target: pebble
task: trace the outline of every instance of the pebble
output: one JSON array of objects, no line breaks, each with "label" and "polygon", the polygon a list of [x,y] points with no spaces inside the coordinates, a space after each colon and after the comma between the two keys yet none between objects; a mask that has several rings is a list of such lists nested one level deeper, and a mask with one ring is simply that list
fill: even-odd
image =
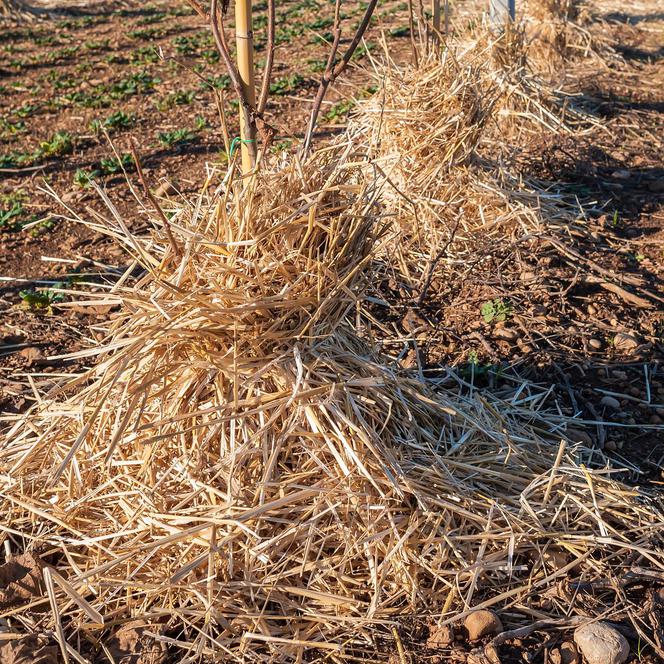
[{"label": "pebble", "polygon": [[611,176],[616,179],[625,180],[629,179],[630,177],[630,171],[629,171],[625,169],[619,169],[617,170],[612,172]]},{"label": "pebble", "polygon": [[560,647],[552,650],[549,654],[550,661],[554,664],[580,664],[579,656],[575,645],[571,642],[564,642]]},{"label": "pebble", "polygon": [[30,346],[32,347],[27,347],[21,350],[19,354],[22,357],[27,360],[28,366],[30,366],[40,360],[44,359],[44,355],[41,350],[37,347]]},{"label": "pebble", "polygon": [[467,616],[464,622],[464,626],[468,632],[468,639],[472,641],[482,638],[483,636],[495,634],[502,631],[503,627],[500,618],[493,611],[487,610],[478,610],[471,613]]},{"label": "pebble", "polygon": [[518,332],[512,328],[499,328],[495,330],[494,335],[496,338],[501,339],[507,341],[512,341],[516,340],[519,336]]},{"label": "pebble", "polygon": [[501,664],[501,662],[497,648],[490,644],[485,647],[475,649],[469,653],[465,664]]},{"label": "pebble", "polygon": [[615,349],[626,351],[632,350],[639,346],[640,344],[639,338],[633,333],[623,332],[617,332],[613,341]]},{"label": "pebble", "polygon": [[583,430],[571,429],[567,430],[567,436],[571,442],[578,443],[583,443],[587,445],[593,445],[593,440],[590,434]]},{"label": "pebble", "polygon": [[454,642],[454,633],[452,629],[449,625],[439,626],[434,625],[430,627],[429,636],[426,643],[426,647],[433,650],[443,648],[448,646]]},{"label": "pebble", "polygon": [[608,451],[615,451],[617,448],[616,442],[612,440],[607,440],[604,445],[604,449]]},{"label": "pebble", "polygon": [[615,398],[611,396],[607,395],[600,400],[601,405],[617,410],[620,408],[620,402]]},{"label": "pebble", "polygon": [[622,664],[627,658],[629,654],[629,645],[624,636],[614,628],[605,622],[599,622],[584,625],[576,629],[574,633],[574,641],[589,664]]},{"label": "pebble", "polygon": [[177,193],[176,189],[172,182],[166,180],[157,187],[154,192],[155,196],[160,197],[171,195]]},{"label": "pebble", "polygon": [[596,338],[590,338],[588,342],[589,347],[594,350],[599,350],[601,349],[603,345],[602,341]]}]

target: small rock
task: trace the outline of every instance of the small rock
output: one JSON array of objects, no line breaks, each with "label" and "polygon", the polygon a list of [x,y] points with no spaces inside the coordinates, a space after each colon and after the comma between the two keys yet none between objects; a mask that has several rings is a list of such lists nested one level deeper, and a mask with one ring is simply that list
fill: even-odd
[{"label": "small rock", "polygon": [[561,652],[557,648],[553,648],[549,653],[549,662],[551,662],[551,664],[562,664],[562,657]]},{"label": "small rock", "polygon": [[69,191],[65,193],[64,193],[61,198],[63,203],[69,203],[73,202],[78,199],[79,195],[79,192],[73,191]]},{"label": "small rock", "polygon": [[640,341],[637,335],[633,333],[623,332],[618,332],[615,336],[613,342],[614,346],[617,350],[628,351],[635,349],[640,345]]},{"label": "small rock", "polygon": [[490,644],[483,648],[477,648],[470,652],[466,661],[466,664],[502,664],[496,647]]},{"label": "small rock", "polygon": [[624,636],[614,628],[605,622],[599,622],[584,625],[576,629],[574,633],[574,641],[589,664],[622,664],[627,658],[629,654],[629,645]]},{"label": "small rock", "polygon": [[653,414],[649,419],[649,423],[652,424],[658,425],[662,423],[663,422],[662,418],[655,414]]},{"label": "small rock", "polygon": [[587,309],[589,315],[594,316],[598,313],[598,311],[597,307],[591,304],[590,304]]},{"label": "small rock", "polygon": [[554,664],[580,664],[578,653],[575,646],[572,642],[565,642],[558,648],[554,648],[549,654],[550,661]]},{"label": "small rock", "polygon": [[628,180],[630,177],[630,173],[628,170],[624,169],[619,169],[617,170],[612,172],[611,176],[615,179],[624,180]]},{"label": "small rock", "polygon": [[520,273],[520,277],[521,281],[528,283],[528,282],[532,282],[536,280],[537,276],[534,272],[530,271],[524,271]]},{"label": "small rock", "polygon": [[42,574],[43,564],[40,558],[30,553],[26,553],[13,557],[0,566],[0,610],[5,610],[32,600],[42,595]]},{"label": "small rock", "polygon": [[519,333],[515,329],[511,328],[506,328],[502,327],[495,330],[494,335],[496,338],[507,341],[515,341],[519,337]]},{"label": "small rock", "polygon": [[617,448],[616,442],[610,439],[606,441],[604,445],[604,449],[608,451],[615,451]]},{"label": "small rock", "polygon": [[567,436],[571,442],[578,443],[583,443],[587,445],[592,445],[593,441],[592,437],[586,431],[574,429],[567,429]]},{"label": "small rock", "polygon": [[427,648],[434,650],[446,647],[454,642],[454,633],[452,628],[448,625],[438,626],[436,625],[432,625],[429,632],[429,636],[426,643]]},{"label": "small rock", "polygon": [[600,402],[603,406],[616,410],[620,409],[620,402],[615,398],[611,396],[607,395],[602,398]]},{"label": "small rock", "polygon": [[574,643],[567,641],[561,645],[559,649],[562,657],[562,664],[580,664],[580,660],[578,652]]},{"label": "small rock", "polygon": [[503,627],[500,618],[493,611],[487,610],[478,610],[471,613],[467,616],[464,622],[464,626],[468,632],[469,641],[473,641],[487,635],[495,634],[502,631]]},{"label": "small rock", "polygon": [[603,344],[601,340],[596,338],[590,338],[588,342],[588,346],[593,350],[600,350],[603,346]]},{"label": "small rock", "polygon": [[33,364],[44,358],[42,351],[37,347],[31,346],[25,348],[20,351],[20,356],[27,360],[28,366]]},{"label": "small rock", "polygon": [[520,339],[517,340],[517,345],[522,353],[525,354],[529,354],[533,352],[535,350],[533,346]]},{"label": "small rock", "polygon": [[177,193],[176,188],[173,183],[168,180],[166,180],[157,187],[154,192],[155,196],[160,197],[171,195]]}]

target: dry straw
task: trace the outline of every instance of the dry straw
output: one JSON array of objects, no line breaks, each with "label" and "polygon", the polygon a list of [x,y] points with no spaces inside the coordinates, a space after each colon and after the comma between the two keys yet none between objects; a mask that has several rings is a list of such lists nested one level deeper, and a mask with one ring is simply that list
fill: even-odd
[{"label": "dry straw", "polygon": [[[133,235],[110,202],[108,217],[89,222],[120,240],[145,272],[142,278],[85,295],[90,303],[121,306],[103,345],[86,353],[95,360],[92,369],[40,398],[28,415],[18,418],[0,445],[0,531],[11,549],[39,550],[53,567],[44,596],[2,613],[16,633],[51,629],[73,661],[101,651],[121,625],[137,619],[181,661],[275,661],[381,659],[376,647],[401,621],[414,615],[450,623],[477,605],[505,610],[512,624],[538,619],[567,619],[572,611],[617,616],[621,609],[604,595],[589,606],[559,583],[572,576],[590,582],[619,575],[626,564],[663,571],[661,510],[646,493],[619,483],[600,453],[566,440],[568,419],[558,413],[549,391],[520,381],[493,393],[392,368],[364,332],[364,291],[376,275],[376,260],[389,260],[395,216],[395,194],[422,209],[425,191],[436,181],[438,195],[446,201],[449,181],[480,190],[466,166],[494,106],[481,106],[481,84],[471,79],[428,105],[414,74],[408,86],[423,115],[420,141],[397,146],[409,168],[390,168],[376,133],[370,145],[358,145],[350,135],[301,164],[296,160],[258,175],[239,191],[226,180],[214,190],[209,183],[198,199],[167,211],[180,260],[159,226],[148,238]],[[398,126],[400,109],[382,99],[382,127]],[[514,198],[494,192],[497,207],[520,209]]]}]

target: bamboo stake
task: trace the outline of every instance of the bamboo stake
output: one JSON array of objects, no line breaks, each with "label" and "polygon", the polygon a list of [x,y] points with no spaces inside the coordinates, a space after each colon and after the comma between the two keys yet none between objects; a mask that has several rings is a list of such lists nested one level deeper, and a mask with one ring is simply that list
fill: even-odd
[{"label": "bamboo stake", "polygon": [[235,5],[236,39],[238,69],[244,94],[248,107],[240,105],[240,127],[242,170],[243,176],[252,171],[255,165],[257,152],[256,139],[256,127],[251,116],[256,107],[252,20],[252,9],[251,0],[236,0]]}]

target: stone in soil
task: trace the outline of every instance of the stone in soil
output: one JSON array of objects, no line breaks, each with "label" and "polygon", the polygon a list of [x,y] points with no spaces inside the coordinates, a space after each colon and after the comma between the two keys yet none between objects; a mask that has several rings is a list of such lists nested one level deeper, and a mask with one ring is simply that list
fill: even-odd
[{"label": "stone in soil", "polygon": [[620,402],[615,398],[607,395],[602,398],[600,402],[602,406],[604,406],[616,410],[620,409]]},{"label": "stone in soil", "polygon": [[584,625],[576,629],[574,633],[574,641],[589,664],[623,664],[629,655],[629,644],[623,635],[612,626],[603,621]]},{"label": "stone in soil", "polygon": [[493,611],[487,610],[478,610],[469,614],[464,621],[464,625],[468,633],[469,640],[472,641],[479,639],[485,636],[495,634],[502,631],[503,627],[500,618]]},{"label": "stone in soil", "polygon": [[440,626],[432,625],[429,632],[429,636],[426,643],[427,648],[434,650],[446,647],[454,642],[454,633],[452,629],[449,625]]},{"label": "stone in soil", "polygon": [[617,332],[613,340],[613,343],[616,350],[625,351],[632,351],[640,345],[640,340],[638,336],[631,332]]},{"label": "stone in soil", "polygon": [[515,329],[511,328],[499,328],[495,330],[494,335],[496,338],[507,341],[515,341],[519,337],[519,333]]},{"label": "stone in soil", "polygon": [[549,659],[552,664],[580,664],[580,658],[574,643],[570,642],[565,642],[558,648],[554,648],[549,654]]}]

